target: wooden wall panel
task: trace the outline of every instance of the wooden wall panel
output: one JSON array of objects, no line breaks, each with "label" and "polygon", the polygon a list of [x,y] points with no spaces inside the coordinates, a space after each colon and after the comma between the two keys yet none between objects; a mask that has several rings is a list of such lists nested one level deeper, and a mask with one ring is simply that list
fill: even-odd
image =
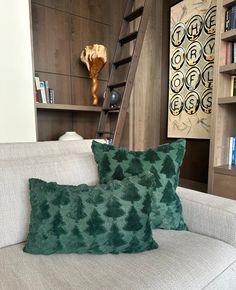
[{"label": "wooden wall panel", "polygon": [[55,93],[55,103],[60,104],[72,104],[71,85],[71,78],[70,76],[62,75],[47,73],[43,73],[37,72],[40,78],[40,80],[47,80],[50,88],[54,89]]},{"label": "wooden wall panel", "polygon": [[153,1],[153,7],[151,16],[148,25],[138,66],[136,75],[131,104],[131,111],[132,141],[132,148],[136,150],[142,150],[148,147],[156,147],[159,143],[160,112],[159,105],[160,101],[159,96],[160,92],[162,71],[160,68],[160,64],[162,60],[161,55],[162,51],[160,48],[162,43],[161,43],[162,15],[162,5],[161,1]]},{"label": "wooden wall panel", "polygon": [[41,5],[50,7],[56,9],[69,12],[70,10],[71,4],[71,0],[32,0],[32,3],[36,3]]},{"label": "wooden wall panel", "polygon": [[[136,77],[135,84],[133,91],[133,96],[131,100],[130,125],[130,148],[138,150],[142,150],[148,147],[155,147],[161,143],[172,142],[176,139],[168,139],[167,134],[168,91],[169,73],[169,39],[170,35],[169,26],[170,17],[169,12],[170,10],[169,1],[161,1],[153,1],[153,6],[152,13],[147,30]],[[191,187],[197,189],[206,190],[208,178],[209,140],[187,140],[187,150],[183,165],[181,169],[181,177],[187,187]]]},{"label": "wooden wall panel", "polygon": [[[206,187],[208,180],[208,174],[209,152],[209,140],[199,140],[187,139],[187,148],[183,164],[181,168],[181,178],[189,180],[189,187],[199,190]],[[169,6],[168,2],[163,1],[164,8],[163,11],[163,44],[162,49],[163,53],[162,58],[162,68],[161,66],[162,77],[161,96],[161,143],[172,142],[176,139],[168,139],[167,136],[168,107],[168,91],[169,69],[169,42],[170,36],[169,23],[170,19],[169,10]],[[191,187],[191,179],[193,182]],[[196,185],[199,184],[199,187]]]},{"label": "wooden wall panel", "polygon": [[[84,105],[88,106],[92,105],[91,86],[91,80],[87,78],[72,77],[72,104],[79,105]],[[97,95],[100,99],[100,105],[102,104],[104,91],[105,91],[107,82],[105,81],[99,81],[97,93]]]},{"label": "wooden wall panel", "polygon": [[71,13],[76,15],[96,21],[107,24],[110,23],[110,17],[109,13],[110,9],[110,5],[115,5],[109,0],[71,0]]},{"label": "wooden wall panel", "polygon": [[73,130],[72,119],[72,113],[67,111],[38,110],[37,114],[38,130],[38,141],[58,140],[59,137],[67,131],[71,131]]},{"label": "wooden wall panel", "polygon": [[78,112],[73,114],[73,130],[75,131],[84,138],[86,139],[90,139],[95,138],[96,134],[97,127],[99,119],[100,114],[97,112]]},{"label": "wooden wall panel", "polygon": [[[108,49],[108,62],[99,75],[99,86],[97,92],[98,96],[102,98],[109,75],[115,47],[119,32],[124,9],[126,4],[126,0],[118,0],[114,1],[106,0],[32,0],[33,43],[34,47],[35,69],[39,76],[43,80],[48,80],[49,84],[55,91],[55,99],[56,103],[64,104],[91,105],[91,81],[86,67],[80,60],[80,55],[82,50],[87,45],[97,43],[104,44]],[[91,112],[74,112],[50,110],[38,110],[38,140],[42,141],[49,140],[55,140],[66,131],[71,130],[75,130],[85,138],[95,138],[99,117],[99,113]],[[127,124],[124,134],[128,134],[123,138],[123,144],[128,144],[129,127]]]},{"label": "wooden wall panel", "polygon": [[219,196],[236,200],[236,192],[235,187],[236,189],[236,183],[235,176],[225,175],[223,175],[215,173],[214,176],[214,182],[213,191],[214,195],[218,195]]},{"label": "wooden wall panel", "polygon": [[55,73],[66,74],[70,74],[70,15],[57,10],[45,7],[39,5],[33,4],[32,7],[33,31],[34,60],[35,64],[35,70],[38,71]]},{"label": "wooden wall panel", "polygon": [[[71,40],[72,38],[71,49],[71,74],[74,76],[88,77],[88,71],[86,67],[80,60],[80,55],[85,46],[93,44],[101,44],[105,45],[108,49],[108,56],[109,54],[109,43],[110,43],[109,39],[110,29],[108,25],[103,24],[99,23],[76,16],[72,16],[72,33]],[[107,63],[99,74],[98,78],[100,79],[107,80],[109,75],[109,67]]]}]

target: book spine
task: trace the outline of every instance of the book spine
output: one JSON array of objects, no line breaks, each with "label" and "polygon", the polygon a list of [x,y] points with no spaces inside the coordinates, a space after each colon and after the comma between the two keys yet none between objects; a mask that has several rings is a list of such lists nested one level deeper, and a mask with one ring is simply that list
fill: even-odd
[{"label": "book spine", "polygon": [[233,95],[231,96],[236,96],[236,76],[234,76],[233,90]]},{"label": "book spine", "polygon": [[234,61],[233,48],[233,43],[229,42],[226,44],[226,64],[229,64],[233,62]]},{"label": "book spine", "polygon": [[231,11],[230,10],[226,10],[225,15],[225,31],[229,31],[230,29],[230,15]]},{"label": "book spine", "polygon": [[42,103],[47,103],[46,97],[46,93],[44,81],[40,81],[40,87],[42,98]]},{"label": "book spine", "polygon": [[230,63],[234,63],[234,43],[230,43]]},{"label": "book spine", "polygon": [[229,148],[229,165],[233,164],[232,163],[232,151],[233,141],[233,137],[230,137]]},{"label": "book spine", "polygon": [[45,89],[46,99],[47,103],[49,103],[49,90],[48,81],[44,81],[44,85]]},{"label": "book spine", "polygon": [[35,86],[36,90],[40,90],[40,81],[39,77],[35,76]]},{"label": "book spine", "polygon": [[43,101],[42,100],[42,96],[40,88],[39,90],[37,90],[38,99],[38,103],[42,103]]},{"label": "book spine", "polygon": [[55,93],[53,89],[49,88],[49,102],[50,104],[54,104],[55,102]]},{"label": "book spine", "polygon": [[231,76],[230,87],[230,96],[234,96],[235,90],[235,79],[236,77],[235,76]]},{"label": "book spine", "polygon": [[234,42],[233,45],[233,54],[234,58],[233,59],[233,63],[236,63],[236,42]]},{"label": "book spine", "polygon": [[231,137],[233,138],[232,145],[232,158],[231,165],[235,165],[236,163],[235,164],[236,154],[236,137]]},{"label": "book spine", "polygon": [[236,5],[231,8],[230,19],[230,29],[232,29],[236,28]]}]

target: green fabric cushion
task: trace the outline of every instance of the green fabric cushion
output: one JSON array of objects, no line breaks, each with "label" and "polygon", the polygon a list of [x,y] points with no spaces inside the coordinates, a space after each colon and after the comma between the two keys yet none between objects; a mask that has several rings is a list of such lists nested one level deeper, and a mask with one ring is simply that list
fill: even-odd
[{"label": "green fabric cushion", "polygon": [[38,179],[30,179],[30,199],[32,208],[28,239],[23,251],[34,254],[71,253],[94,253],[98,254],[109,253],[132,253],[155,249],[159,246],[153,239],[149,218],[149,214],[151,209],[151,199],[146,184],[152,184],[154,179],[153,174],[149,173],[144,175],[128,178],[122,181],[114,181],[106,185],[89,186],[84,184],[76,186],[59,185],[53,182],[48,183]]},{"label": "green fabric cushion", "polygon": [[100,183],[107,183],[114,179],[121,180],[128,176],[133,176],[148,171],[152,172],[155,177],[155,188],[152,197],[152,210],[150,215],[152,228],[157,228],[179,230],[187,230],[187,226],[184,222],[182,214],[182,208],[180,200],[176,193],[176,188],[179,181],[179,174],[185,151],[186,141],[182,139],[180,139],[170,144],[164,144],[154,149],[148,149],[144,151],[129,151],[124,148],[117,148],[111,145],[104,144],[94,141],[92,143],[92,149],[98,168]]}]

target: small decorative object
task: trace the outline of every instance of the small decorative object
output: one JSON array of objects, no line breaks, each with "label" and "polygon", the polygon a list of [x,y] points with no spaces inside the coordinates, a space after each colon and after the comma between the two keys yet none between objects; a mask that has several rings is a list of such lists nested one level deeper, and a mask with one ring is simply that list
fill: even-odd
[{"label": "small decorative object", "polygon": [[97,44],[93,44],[93,45],[86,46],[82,52],[80,57],[81,61],[85,64],[89,72],[89,75],[92,80],[92,84],[91,91],[93,100],[92,103],[94,105],[98,105],[98,97],[96,93],[98,86],[98,82],[97,78],[98,74],[101,70],[107,61],[107,50],[105,46]]},{"label": "small decorative object", "polygon": [[119,105],[121,99],[121,95],[116,91],[114,89],[111,93],[110,99],[110,103],[111,107],[115,108],[116,107]]},{"label": "small decorative object", "polygon": [[66,141],[79,140],[83,140],[83,137],[78,134],[74,131],[67,131],[69,132],[65,132],[62,136],[60,136],[58,140],[61,141]]}]

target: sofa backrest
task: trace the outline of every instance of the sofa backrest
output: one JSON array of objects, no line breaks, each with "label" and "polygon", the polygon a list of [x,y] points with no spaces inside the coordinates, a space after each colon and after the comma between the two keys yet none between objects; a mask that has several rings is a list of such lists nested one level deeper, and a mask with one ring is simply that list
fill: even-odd
[{"label": "sofa backrest", "polygon": [[94,185],[98,182],[97,166],[91,151],[91,140],[84,140],[80,141],[63,141],[29,143],[7,144],[0,144],[0,248],[9,245],[19,243],[26,240],[27,236],[30,212],[30,207],[28,183],[29,178],[37,178],[62,184],[66,184],[77,185],[83,183]]},{"label": "sofa backrest", "polygon": [[[17,143],[0,143],[0,161],[5,160],[16,160],[36,157],[40,157],[40,156],[44,157],[48,155],[50,156],[55,155],[75,154],[88,152],[92,152],[91,149],[91,144],[92,140],[90,139],[79,141],[53,141],[39,142]],[[101,141],[100,139],[96,141]]]}]

